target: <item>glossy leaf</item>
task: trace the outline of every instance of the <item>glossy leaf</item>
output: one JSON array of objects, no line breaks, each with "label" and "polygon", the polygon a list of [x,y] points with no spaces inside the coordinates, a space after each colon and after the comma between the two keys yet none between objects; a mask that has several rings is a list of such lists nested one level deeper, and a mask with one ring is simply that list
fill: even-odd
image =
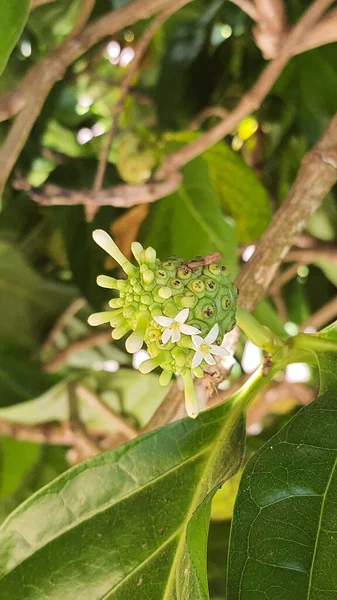
[{"label": "glossy leaf", "polygon": [[[337,410],[336,405],[337,355],[317,354],[321,377],[321,392],[319,398],[301,410],[251,458],[243,474],[234,513],[229,564],[228,600],[331,600],[337,597],[337,570],[336,496],[337,484],[336,466],[337,460]],[[325,335],[337,338],[336,331],[331,330]]]},{"label": "glossy leaf", "polygon": [[29,12],[30,0],[2,0],[0,4],[0,22],[1,26],[0,47],[0,75],[5,67],[11,52],[18,40],[28,17]]},{"label": "glossy leaf", "polygon": [[237,471],[243,455],[244,425],[240,403],[227,402],[203,413],[194,421],[187,419],[171,424],[108,452],[99,455],[73,468],[29,499],[7,519],[0,529],[0,596],[4,600],[23,597],[27,600],[41,600],[46,597],[71,600],[122,599],[181,600],[188,598],[208,600],[205,558],[211,497],[219,484]]},{"label": "glossy leaf", "polygon": [[157,250],[159,256],[164,257],[176,254],[185,259],[189,259],[197,255],[203,256],[216,250],[222,254],[222,261],[229,269],[233,277],[236,272],[236,244],[234,228],[225,219],[213,190],[206,162],[201,156],[185,166],[183,183],[177,191],[157,203],[151,207],[149,217],[145,220],[144,230],[149,232],[145,237],[144,244],[154,246]]}]

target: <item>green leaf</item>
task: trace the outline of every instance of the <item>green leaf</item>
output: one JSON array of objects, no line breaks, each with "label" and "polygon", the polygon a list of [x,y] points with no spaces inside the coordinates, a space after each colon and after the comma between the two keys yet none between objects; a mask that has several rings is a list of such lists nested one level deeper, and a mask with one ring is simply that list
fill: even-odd
[{"label": "green leaf", "polygon": [[210,600],[225,600],[225,589],[226,567],[230,530],[230,521],[219,522],[221,521],[213,522],[211,520],[209,531],[207,560],[208,564],[208,577]]},{"label": "green leaf", "polygon": [[[228,600],[258,600],[268,598],[275,600],[331,600],[337,597],[336,563],[337,559],[336,509],[337,477],[336,473],[337,455],[337,414],[336,409],[337,355],[317,354],[321,377],[321,390],[319,398],[302,409],[251,458],[243,474],[234,512],[229,563]],[[332,328],[323,335],[337,339],[337,333]]]},{"label": "green leaf", "polygon": [[45,447],[31,442],[21,441],[9,438],[3,438],[0,445],[1,451],[0,474],[0,522],[2,522],[6,516],[33,493],[51,481],[57,476],[66,470],[68,466],[65,459],[65,448],[50,446]]},{"label": "green leaf", "polygon": [[239,241],[245,243],[258,239],[267,227],[271,218],[271,210],[268,195],[264,187],[252,169],[248,167],[240,156],[233,151],[225,143],[218,143],[205,152],[204,156],[209,166],[210,177],[223,209],[234,219],[237,228]]},{"label": "green leaf", "polygon": [[[271,218],[271,210],[267,191],[252,169],[248,167],[241,157],[223,142],[214,145],[202,154],[209,168],[209,175],[213,189],[224,211],[234,219],[239,240],[244,243],[258,239],[268,225]],[[171,152],[198,138],[199,134],[187,131],[176,133],[166,133],[165,138],[167,150]]]},{"label": "green leaf", "polygon": [[145,238],[144,245],[153,245],[162,258],[171,255],[178,255],[185,259],[189,259],[197,255],[202,256],[218,250],[222,255],[222,261],[228,268],[233,277],[236,272],[236,243],[234,229],[226,220],[222,213],[216,197],[213,191],[206,162],[202,157],[198,157],[188,164],[184,169],[183,183],[177,191],[153,205],[144,226],[144,231],[148,232]]},{"label": "green leaf", "polygon": [[[81,378],[77,378],[77,382],[99,395],[106,404],[115,411],[130,414],[142,425],[148,421],[167,393],[167,389],[159,385],[158,376],[153,374],[144,375],[137,371],[129,369],[121,369],[115,373],[100,372],[84,373]],[[68,379],[58,383],[36,398],[0,409],[0,419],[12,422],[18,422],[23,424],[32,425],[53,421],[67,421],[69,417],[68,392]],[[107,421],[106,416],[101,414],[84,399],[79,395],[79,407],[81,418],[86,425],[107,431],[116,429],[116,424],[112,425]]]},{"label": "green leaf", "polygon": [[1,0],[0,7],[0,22],[1,26],[0,47],[0,75],[5,67],[12,51],[19,38],[28,17],[30,4],[30,0]]},{"label": "green leaf", "polygon": [[38,347],[39,338],[46,328],[73,299],[73,291],[69,286],[51,281],[44,280],[32,269],[23,256],[16,248],[0,241],[0,342],[9,345],[16,345],[22,348],[34,348]]},{"label": "green leaf", "polygon": [[208,600],[205,558],[211,497],[219,485],[238,470],[243,455],[244,423],[240,402],[227,402],[201,414],[195,421],[184,419],[152,432],[113,450],[97,456],[73,468],[29,499],[10,516],[0,529],[1,600],[20,598],[39,600],[52,595],[53,599],[84,600],[131,598],[135,600],[161,600]]},{"label": "green leaf", "polygon": [[3,407],[27,400],[42,393],[57,381],[57,377],[53,375],[43,372],[39,364],[30,360],[27,360],[27,356],[23,353],[16,352],[15,354],[7,348],[0,348],[0,406]]}]

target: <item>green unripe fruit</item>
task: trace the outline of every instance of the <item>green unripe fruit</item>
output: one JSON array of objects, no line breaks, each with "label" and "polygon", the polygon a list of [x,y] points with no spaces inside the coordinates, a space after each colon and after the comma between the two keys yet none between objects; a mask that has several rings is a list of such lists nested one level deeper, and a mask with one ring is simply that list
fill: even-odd
[{"label": "green unripe fruit", "polygon": [[118,310],[92,315],[89,320],[92,325],[110,322],[115,328],[112,334],[114,339],[119,339],[129,331],[133,331],[126,341],[126,349],[131,353],[138,352],[144,343],[151,358],[142,364],[140,370],[146,373],[158,367],[164,369],[160,380],[162,384],[169,381],[173,373],[179,373],[183,378],[185,387],[187,411],[190,416],[197,416],[197,402],[193,392],[192,372],[196,377],[201,377],[204,368],[211,364],[215,364],[214,356],[223,355],[227,352],[220,346],[223,336],[233,328],[235,324],[237,289],[229,278],[227,269],[216,264],[203,265],[202,259],[196,259],[186,263],[178,257],[171,257],[163,261],[158,260],[154,248],[148,248],[144,251],[138,242],[132,244],[132,251],[139,265],[135,267],[124,257],[109,236],[102,231],[95,231],[94,240],[119,262],[128,277],[124,280],[122,286],[114,279],[100,276],[97,281],[103,286],[121,290],[119,298],[113,298],[110,302],[110,306]]}]

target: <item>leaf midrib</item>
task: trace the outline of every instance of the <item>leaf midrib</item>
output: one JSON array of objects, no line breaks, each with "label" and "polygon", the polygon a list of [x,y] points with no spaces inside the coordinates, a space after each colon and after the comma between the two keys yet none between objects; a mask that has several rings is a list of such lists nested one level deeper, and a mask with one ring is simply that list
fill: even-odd
[{"label": "leaf midrib", "polygon": [[[217,441],[211,449],[210,455],[205,464],[204,473],[205,473],[212,467],[219,452],[219,447],[221,447],[227,431],[233,426],[239,416],[242,412],[241,404],[239,402],[237,405],[233,405],[231,410],[229,411],[228,420],[226,418],[223,426],[217,436]],[[182,535],[177,547],[175,555],[170,571],[167,585],[162,600],[170,600],[173,598],[167,595],[172,591],[172,585],[174,582],[175,572],[174,567],[179,563],[184,547],[185,536]],[[202,489],[204,485],[203,476],[201,476],[191,503],[182,527],[185,533],[190,519],[190,518],[198,506],[200,497],[202,494]]]}]

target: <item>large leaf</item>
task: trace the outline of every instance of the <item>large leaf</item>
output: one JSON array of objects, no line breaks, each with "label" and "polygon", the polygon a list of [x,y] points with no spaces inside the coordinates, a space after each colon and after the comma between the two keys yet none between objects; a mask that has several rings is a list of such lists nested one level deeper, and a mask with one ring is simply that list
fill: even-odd
[{"label": "large leaf", "polygon": [[236,246],[234,229],[225,219],[222,213],[211,183],[206,162],[201,156],[185,166],[183,183],[177,191],[152,206],[144,227],[148,234],[145,240],[145,245],[149,244],[155,247],[162,258],[174,254],[178,255],[185,259],[189,259],[196,255],[205,255],[211,252],[218,251],[222,254],[222,260],[234,277],[236,270]]},{"label": "large leaf", "polygon": [[30,0],[1,0],[0,7],[0,22],[1,26],[0,47],[0,74],[1,74],[16,43],[21,33],[29,14]]},{"label": "large leaf", "polygon": [[[251,458],[242,477],[236,504],[232,529],[229,567],[228,600],[331,600],[337,597],[337,534],[336,530],[337,456],[337,417],[336,398],[337,376],[337,355],[317,354],[321,376],[321,394],[317,400],[302,409]],[[326,335],[337,338],[336,331],[330,330]]]},{"label": "large leaf", "polygon": [[195,421],[185,419],[145,435],[118,448],[95,457],[73,468],[29,499],[7,519],[0,529],[0,594],[2,600],[20,599],[37,600],[44,598],[75,600],[117,599],[156,600],[208,600],[208,595],[205,560],[210,504],[214,492],[222,481],[231,476],[239,467],[243,455],[244,423],[239,402],[228,402],[203,413]]}]

